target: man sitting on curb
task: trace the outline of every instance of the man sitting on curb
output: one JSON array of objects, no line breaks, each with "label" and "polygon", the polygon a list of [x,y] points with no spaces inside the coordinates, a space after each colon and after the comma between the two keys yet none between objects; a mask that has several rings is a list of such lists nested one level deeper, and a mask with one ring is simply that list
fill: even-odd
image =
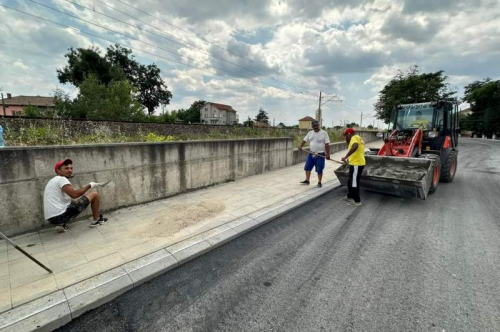
[{"label": "man sitting on curb", "polygon": [[307,156],[306,162],[304,167],[306,178],[301,184],[309,185],[311,172],[314,166],[317,173],[318,179],[317,187],[322,188],[322,176],[325,165],[325,159],[330,160],[330,155],[329,146],[330,140],[327,132],[319,128],[319,121],[312,121],[312,130],[307,134],[301,143],[299,150],[301,151],[306,143],[309,142],[310,146],[310,152]]},{"label": "man sitting on curb", "polygon": [[71,220],[77,217],[90,203],[94,220],[90,223],[90,227],[94,227],[108,221],[99,213],[100,205],[100,195],[96,192],[92,192],[85,195],[88,190],[99,186],[99,183],[93,182],[79,189],[74,189],[69,180],[73,175],[73,167],[71,159],[58,161],[55,165],[55,171],[57,175],[48,182],[44,191],[44,209],[45,219],[51,223],[56,225],[56,231],[60,233],[68,231],[66,224]]}]

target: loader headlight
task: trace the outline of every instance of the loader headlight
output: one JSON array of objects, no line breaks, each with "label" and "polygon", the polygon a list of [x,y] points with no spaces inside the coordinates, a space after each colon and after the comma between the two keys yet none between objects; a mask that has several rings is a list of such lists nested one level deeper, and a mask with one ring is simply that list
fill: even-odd
[{"label": "loader headlight", "polygon": [[434,138],[439,136],[439,133],[434,131],[432,131],[428,133],[429,138]]}]

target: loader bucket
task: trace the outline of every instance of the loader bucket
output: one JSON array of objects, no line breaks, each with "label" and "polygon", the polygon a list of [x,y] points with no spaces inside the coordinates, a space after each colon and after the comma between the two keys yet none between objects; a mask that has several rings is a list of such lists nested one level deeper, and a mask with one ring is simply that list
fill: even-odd
[{"label": "loader bucket", "polygon": [[[375,156],[371,156],[365,155],[366,165],[362,174],[360,183],[360,187],[365,190],[374,191],[402,197],[417,198],[425,200],[431,187],[434,173],[435,162],[434,159],[422,158],[410,158]],[[347,186],[349,175],[349,165],[341,165],[335,172],[341,184]]]}]

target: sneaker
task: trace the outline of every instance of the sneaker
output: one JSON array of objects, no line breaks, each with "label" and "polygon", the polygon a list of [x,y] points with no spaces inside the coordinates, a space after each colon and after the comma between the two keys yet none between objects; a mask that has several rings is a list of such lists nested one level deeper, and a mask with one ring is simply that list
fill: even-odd
[{"label": "sneaker", "polygon": [[346,202],[353,202],[355,201],[351,198],[347,197],[344,197],[340,199]]},{"label": "sneaker", "polygon": [[306,185],[309,185],[311,183],[307,180],[305,180],[299,183]]},{"label": "sneaker", "polygon": [[323,185],[319,182],[317,185],[318,188],[321,188],[322,186]]},{"label": "sneaker", "polygon": [[348,205],[353,206],[361,206],[361,202],[357,202],[351,201],[353,202],[347,202]]},{"label": "sneaker", "polygon": [[98,226],[102,224],[99,220],[95,221],[91,221],[90,226],[92,228]]},{"label": "sneaker", "polygon": [[68,231],[68,228],[65,226],[56,226],[55,229],[57,233],[63,233]]},{"label": "sneaker", "polygon": [[95,227],[99,225],[101,225],[108,221],[108,218],[104,218],[102,214],[101,214],[99,219],[97,221],[93,221],[90,223],[90,227]]}]

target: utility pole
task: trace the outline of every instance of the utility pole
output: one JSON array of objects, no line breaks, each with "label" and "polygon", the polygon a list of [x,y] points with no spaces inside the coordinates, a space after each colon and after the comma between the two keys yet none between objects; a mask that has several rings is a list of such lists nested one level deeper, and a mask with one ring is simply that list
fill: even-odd
[{"label": "utility pole", "polygon": [[3,93],[1,93],[2,102],[3,110],[3,115],[6,116],[6,108],[5,106]]},{"label": "utility pole", "polygon": [[361,113],[360,126],[360,130],[362,127],[363,113],[362,111]]},{"label": "utility pole", "polygon": [[322,97],[322,93],[320,89],[319,102],[318,111],[317,115],[317,119],[316,119],[319,123],[320,128],[322,128],[322,118],[321,109]]}]

